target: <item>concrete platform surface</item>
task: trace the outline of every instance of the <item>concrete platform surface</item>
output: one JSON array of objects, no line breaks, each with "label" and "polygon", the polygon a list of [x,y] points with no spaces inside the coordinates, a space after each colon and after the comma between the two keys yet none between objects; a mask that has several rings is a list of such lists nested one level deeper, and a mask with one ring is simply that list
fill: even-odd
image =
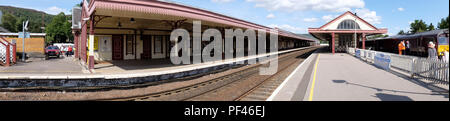
[{"label": "concrete platform surface", "polygon": [[316,56],[310,56],[314,59],[311,59],[299,67],[308,70],[298,70],[293,72],[292,77],[287,79],[284,86],[280,86],[279,92],[274,93],[269,100],[277,100],[318,101],[449,101],[448,94],[448,90],[437,90],[415,80],[380,69],[370,64],[364,62],[350,55],[343,53],[332,54],[330,53],[315,53]]}]

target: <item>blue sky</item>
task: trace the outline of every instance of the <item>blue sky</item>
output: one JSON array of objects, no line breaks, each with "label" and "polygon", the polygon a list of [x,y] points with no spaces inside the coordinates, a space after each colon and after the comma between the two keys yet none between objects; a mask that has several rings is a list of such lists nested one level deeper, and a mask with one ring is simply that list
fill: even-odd
[{"label": "blue sky", "polygon": [[[423,19],[427,24],[432,23],[436,26],[441,19],[449,15],[449,0],[162,0],[165,1],[170,1],[199,8],[204,9],[259,24],[271,27],[276,27],[298,33],[307,33],[307,28],[312,27],[319,27],[331,19],[343,13],[347,10],[357,12],[360,17],[380,28],[388,28],[390,35],[396,34],[401,30],[409,31],[409,23],[416,19]],[[70,9],[82,0],[0,0],[0,5],[6,5],[19,7],[30,8],[46,12],[52,14],[56,14],[60,12],[70,13]]]}]

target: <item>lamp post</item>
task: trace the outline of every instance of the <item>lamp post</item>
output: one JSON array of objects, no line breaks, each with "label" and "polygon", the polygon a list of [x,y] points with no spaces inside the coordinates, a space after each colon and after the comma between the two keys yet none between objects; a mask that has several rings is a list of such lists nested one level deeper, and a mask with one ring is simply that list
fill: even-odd
[{"label": "lamp post", "polygon": [[[354,43],[355,47],[356,49],[357,47],[357,43],[358,43],[356,29],[356,23],[357,25],[356,20],[357,20],[355,17],[354,26],[354,33],[355,45]],[[355,12],[355,16],[358,16],[356,14]]]},{"label": "lamp post", "polygon": [[26,37],[25,30],[27,30],[28,20],[25,22],[24,20],[23,25],[23,39],[22,46],[23,44],[22,49],[22,61],[25,62],[25,39]]}]

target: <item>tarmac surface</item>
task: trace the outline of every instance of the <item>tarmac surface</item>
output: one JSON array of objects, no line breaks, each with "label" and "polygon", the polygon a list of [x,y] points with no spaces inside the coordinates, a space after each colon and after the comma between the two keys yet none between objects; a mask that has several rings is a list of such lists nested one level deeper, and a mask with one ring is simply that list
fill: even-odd
[{"label": "tarmac surface", "polygon": [[6,67],[0,66],[0,73],[3,74],[56,74],[81,74],[83,73],[82,68],[76,60],[75,62],[73,57],[68,57],[62,56],[59,58],[51,58],[48,60],[44,60],[44,58],[36,58],[27,60],[27,62],[19,62],[9,67]]}]

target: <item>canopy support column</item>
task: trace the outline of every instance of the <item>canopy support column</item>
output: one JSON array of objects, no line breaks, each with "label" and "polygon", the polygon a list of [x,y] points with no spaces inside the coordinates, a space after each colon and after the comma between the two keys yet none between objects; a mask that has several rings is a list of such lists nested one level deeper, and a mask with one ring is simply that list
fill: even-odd
[{"label": "canopy support column", "polygon": [[94,18],[94,15],[91,16],[90,25],[89,41],[89,55],[88,66],[90,70],[93,69],[94,69],[94,63],[95,65],[94,58],[94,41],[95,27],[94,22],[95,24],[94,20],[95,22]]},{"label": "canopy support column", "polygon": [[335,34],[333,31],[332,36],[332,53],[335,54]]},{"label": "canopy support column", "polygon": [[362,33],[362,49],[365,49],[365,41],[366,37],[365,33]]}]

